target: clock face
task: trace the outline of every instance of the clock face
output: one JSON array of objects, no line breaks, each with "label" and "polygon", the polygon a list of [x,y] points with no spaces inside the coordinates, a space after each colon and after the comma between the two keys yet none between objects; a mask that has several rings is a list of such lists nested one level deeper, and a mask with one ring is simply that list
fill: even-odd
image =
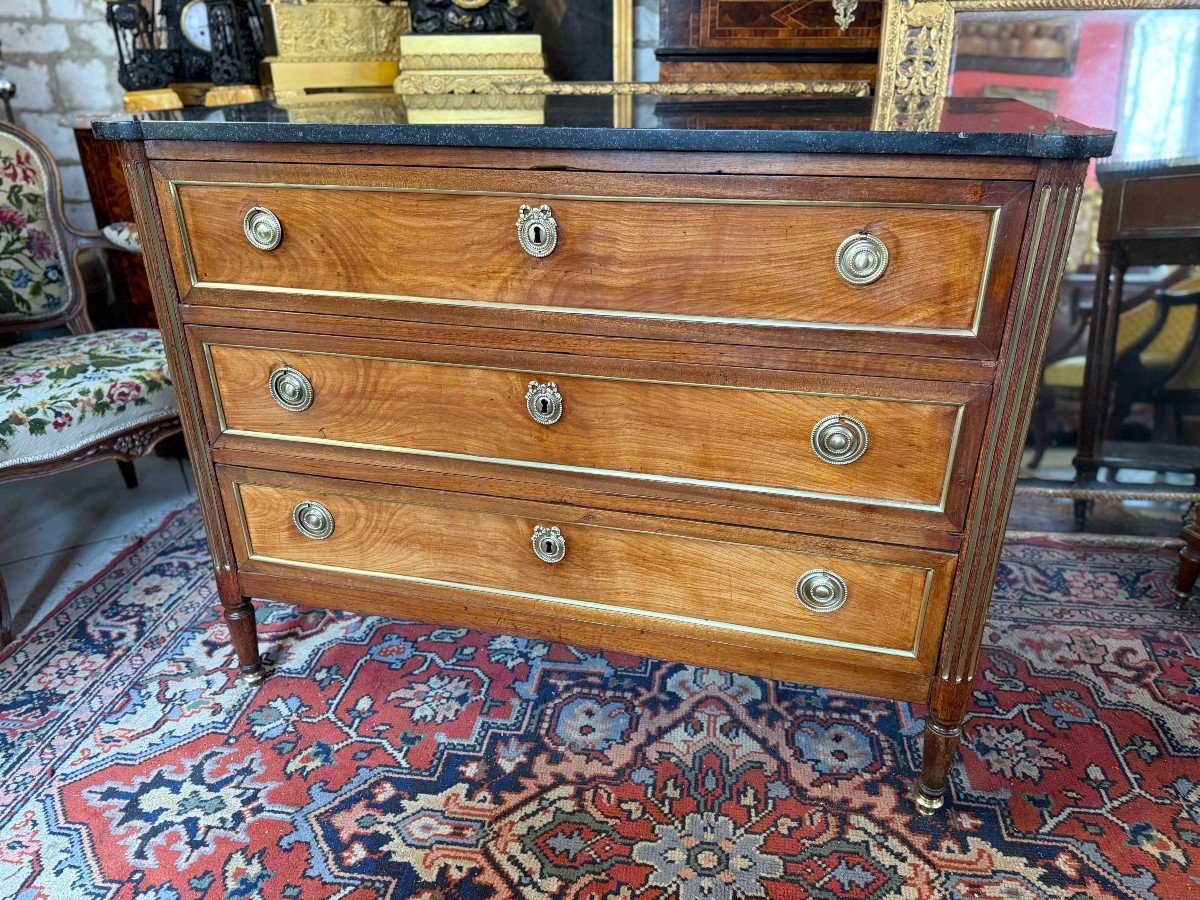
[{"label": "clock face", "polygon": [[205,0],[190,0],[182,9],[180,15],[180,30],[185,39],[200,51],[211,53],[211,36],[209,31],[208,12]]}]

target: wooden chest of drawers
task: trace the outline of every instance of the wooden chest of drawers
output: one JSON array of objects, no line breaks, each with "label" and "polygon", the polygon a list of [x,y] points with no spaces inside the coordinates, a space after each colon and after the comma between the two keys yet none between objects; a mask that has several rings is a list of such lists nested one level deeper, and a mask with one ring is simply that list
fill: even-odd
[{"label": "wooden chest of drawers", "polygon": [[915,798],[923,812],[939,807],[962,721],[1030,406],[1083,176],[1083,160],[1017,157],[531,150],[131,140],[123,149],[185,421],[227,618],[244,678],[262,679],[251,596],[527,633],[929,703],[925,763]]}]

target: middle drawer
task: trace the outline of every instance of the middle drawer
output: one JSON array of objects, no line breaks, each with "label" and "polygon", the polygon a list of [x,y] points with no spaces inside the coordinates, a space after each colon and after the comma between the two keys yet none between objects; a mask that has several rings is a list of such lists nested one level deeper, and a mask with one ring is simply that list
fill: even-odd
[{"label": "middle drawer", "polygon": [[973,473],[974,448],[987,395],[984,387],[699,367],[633,365],[621,361],[332,338],[320,341],[337,352],[310,349],[315,339],[306,336],[191,329],[194,362],[212,392],[205,404],[211,433],[275,441],[301,442],[336,457],[342,448],[484,463],[736,493],[747,503],[760,496],[807,498],[832,506],[854,504],[936,516],[953,526],[961,523],[961,497]]}]

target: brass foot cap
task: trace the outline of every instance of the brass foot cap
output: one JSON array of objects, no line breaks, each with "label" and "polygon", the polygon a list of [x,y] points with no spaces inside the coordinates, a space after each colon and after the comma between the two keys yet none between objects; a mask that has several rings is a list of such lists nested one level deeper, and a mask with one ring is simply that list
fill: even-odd
[{"label": "brass foot cap", "polygon": [[1181,591],[1176,591],[1174,594],[1174,598],[1173,609],[1182,610],[1187,603],[1190,597],[1190,593],[1186,593]]},{"label": "brass foot cap", "polygon": [[913,799],[918,813],[922,815],[932,815],[944,805],[944,794],[940,794],[936,796],[930,796],[924,793],[919,785],[914,792]]},{"label": "brass foot cap", "polygon": [[257,669],[246,672],[242,672],[238,675],[242,681],[251,685],[256,685],[262,683],[266,677],[266,669],[260,665]]}]

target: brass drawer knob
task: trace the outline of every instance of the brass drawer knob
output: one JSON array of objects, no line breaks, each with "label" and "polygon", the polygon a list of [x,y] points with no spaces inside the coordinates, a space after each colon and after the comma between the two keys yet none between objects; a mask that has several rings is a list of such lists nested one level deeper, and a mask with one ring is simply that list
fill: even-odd
[{"label": "brass drawer knob", "polygon": [[540,424],[547,426],[552,425],[560,419],[563,411],[563,400],[554,381],[542,385],[537,380],[529,382],[526,398],[527,409],[531,417]]},{"label": "brass drawer knob", "polygon": [[521,205],[516,225],[520,247],[532,256],[539,258],[548,256],[556,249],[558,237],[558,226],[551,209],[547,204],[535,208],[528,205]]},{"label": "brass drawer knob", "polygon": [[803,574],[798,580],[796,586],[796,595],[802,605],[813,612],[824,613],[832,612],[844,605],[848,597],[848,589],[844,580],[834,572],[821,569],[814,569]]},{"label": "brass drawer knob", "polygon": [[272,372],[269,379],[269,390],[272,397],[281,408],[292,412],[301,412],[308,409],[313,404],[314,394],[311,382],[303,373],[286,366],[277,369]]},{"label": "brass drawer knob", "polygon": [[534,551],[538,558],[547,563],[554,564],[561,562],[565,558],[566,548],[566,540],[558,526],[534,526],[532,537],[532,544]]},{"label": "brass drawer knob", "polygon": [[866,427],[855,418],[845,415],[831,415],[822,419],[814,426],[811,436],[811,446],[818,457],[824,461],[834,465],[847,465],[861,458],[868,448],[868,435]]},{"label": "brass drawer knob", "polygon": [[270,251],[279,246],[282,238],[282,226],[276,215],[264,207],[256,206],[248,211],[244,219],[244,231],[247,238],[252,245],[261,250]]},{"label": "brass drawer knob", "polygon": [[847,282],[853,285],[868,285],[882,277],[887,268],[889,260],[889,252],[883,241],[871,234],[863,232],[851,235],[844,240],[837,250],[835,262],[838,273]]},{"label": "brass drawer knob", "polygon": [[334,532],[334,520],[332,515],[326,507],[315,501],[303,501],[294,508],[293,515],[293,521],[298,531],[306,537],[315,540],[323,540],[329,538]]}]

